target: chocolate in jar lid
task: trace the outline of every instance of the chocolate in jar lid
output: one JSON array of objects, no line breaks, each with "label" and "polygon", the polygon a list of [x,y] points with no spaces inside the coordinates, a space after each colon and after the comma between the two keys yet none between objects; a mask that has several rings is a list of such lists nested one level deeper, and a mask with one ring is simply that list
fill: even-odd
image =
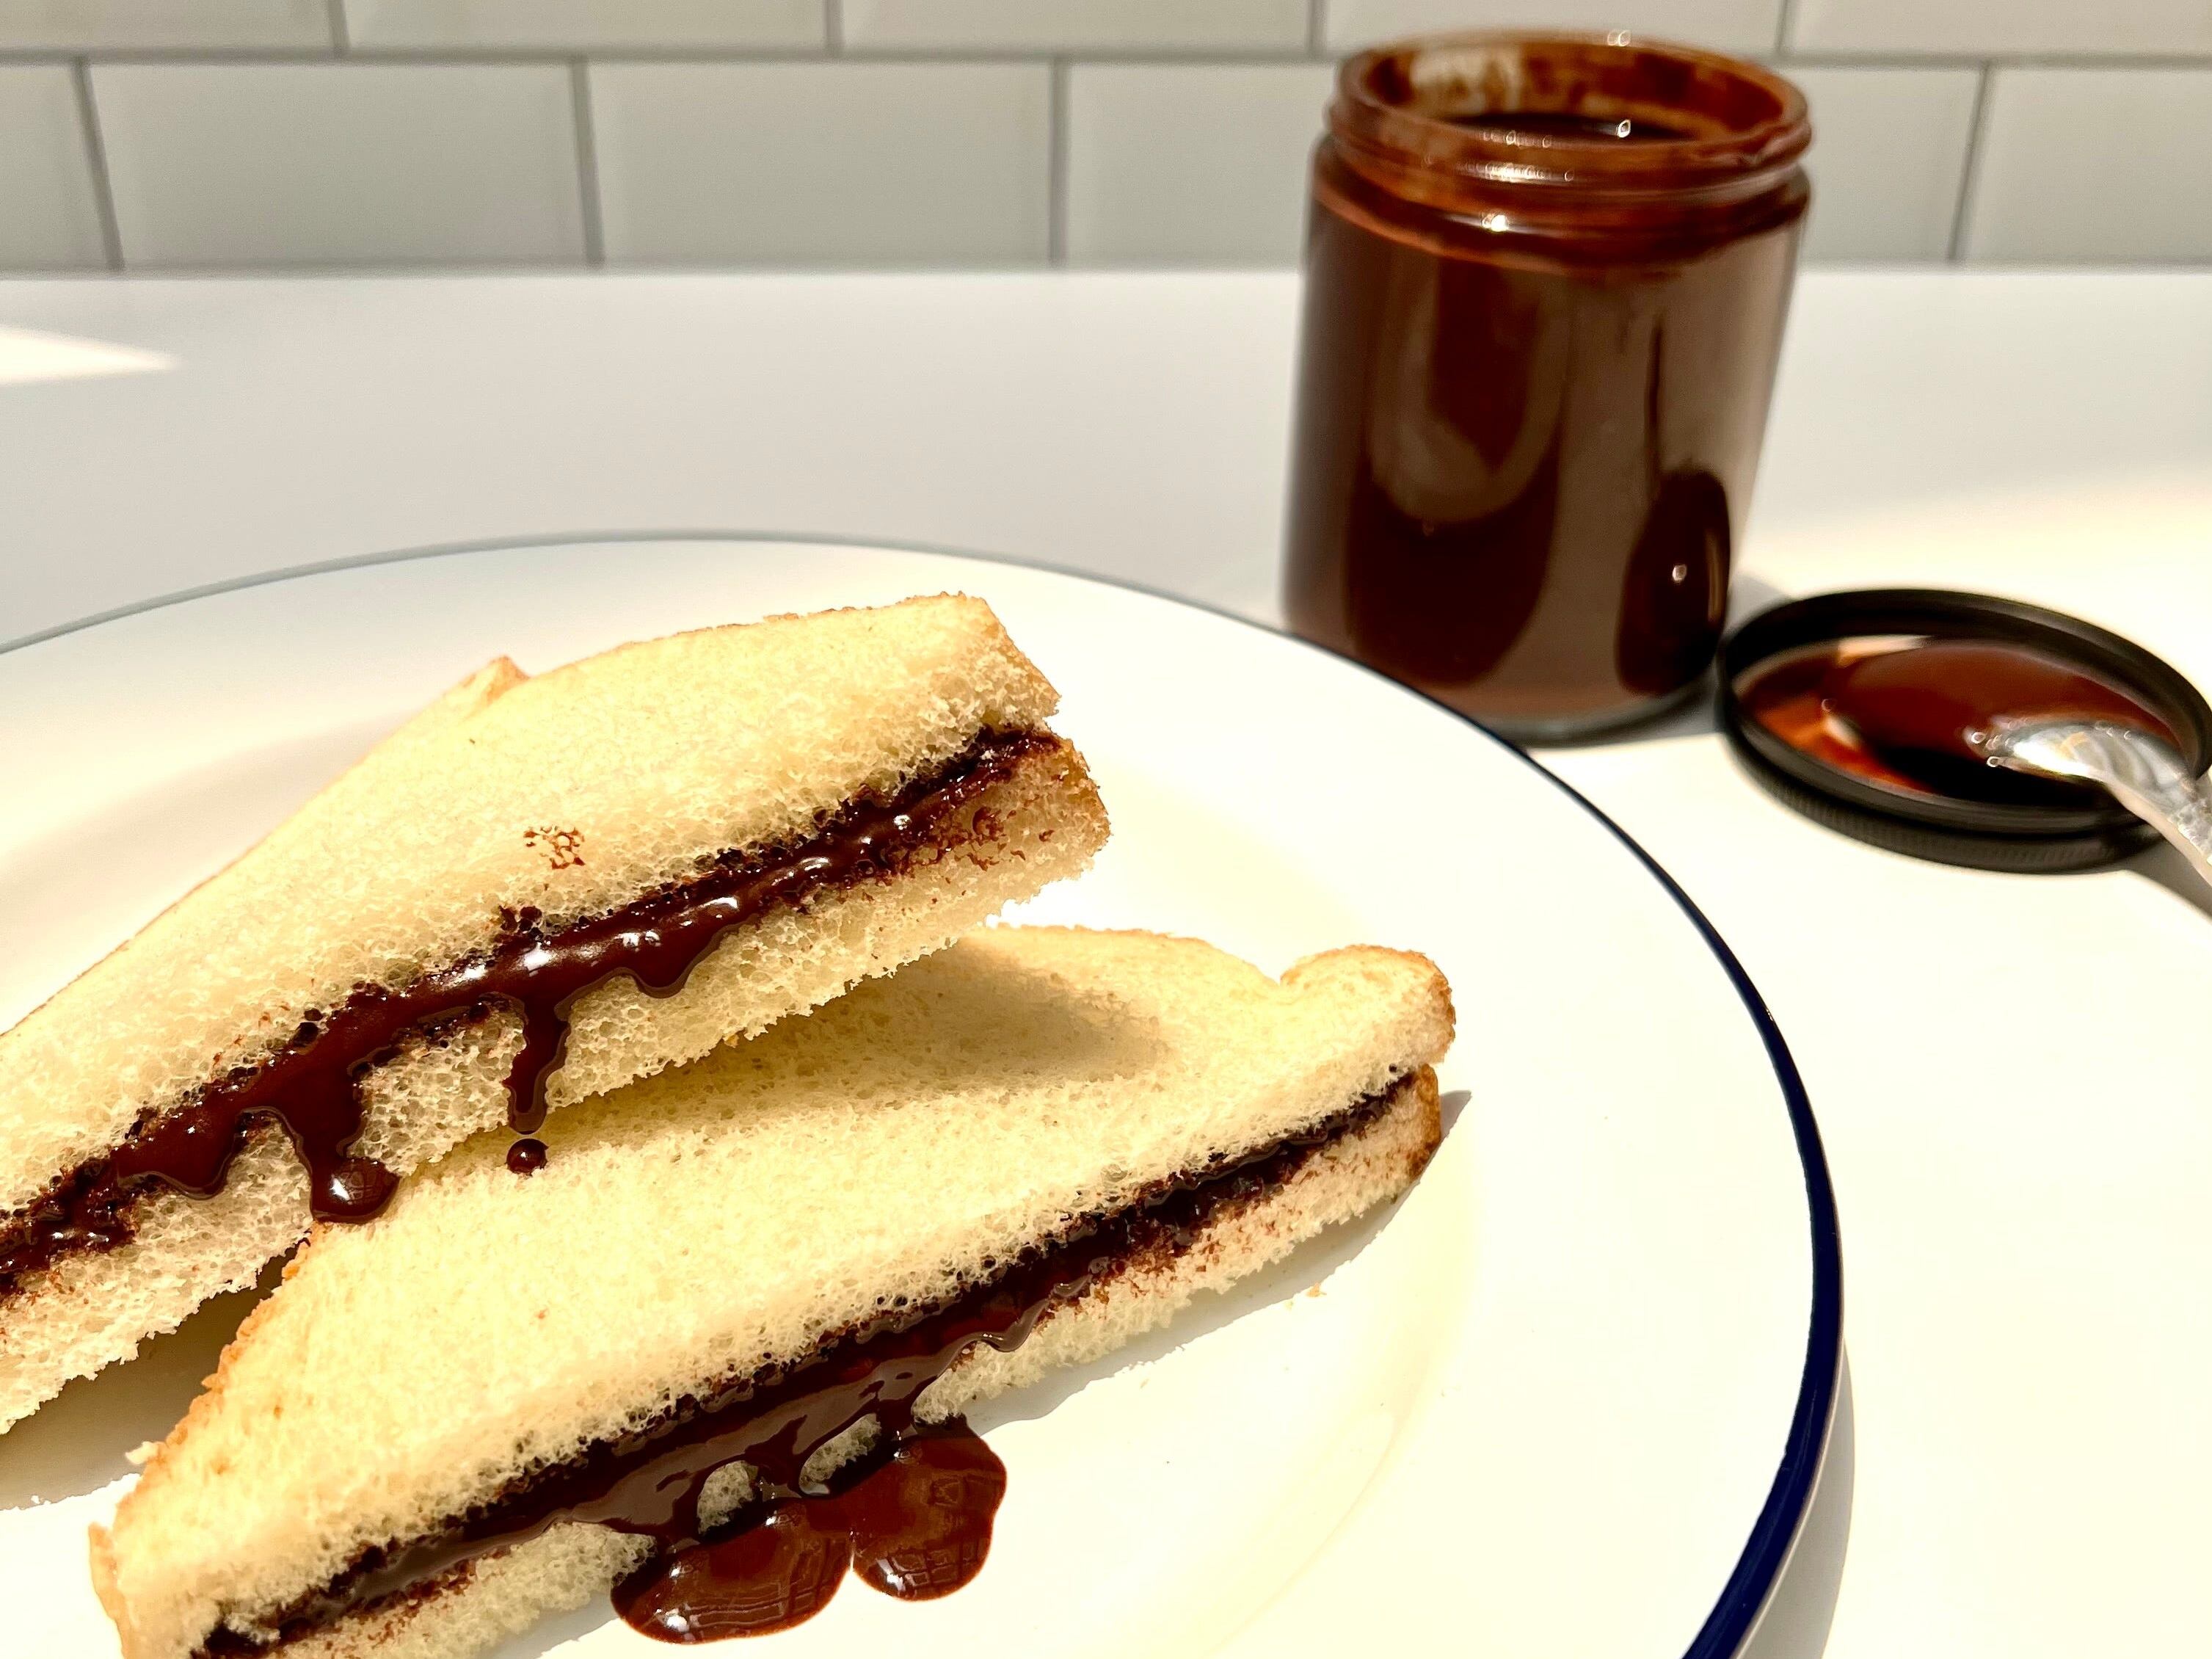
[{"label": "chocolate in jar lid", "polygon": [[1840,676],[1863,659],[1921,644],[1971,642],[1987,650],[1950,653],[1949,670],[1972,676],[1977,655],[1996,669],[2037,671],[2054,687],[2071,684],[2084,706],[2049,710],[2119,719],[2172,741],[2194,775],[2212,765],[2212,707],[2179,671],[2128,640],[2078,618],[2010,599],[1942,590],[1887,589],[1832,593],[1785,604],[1751,618],[1726,641],[1721,655],[1720,721],[1733,751],[1753,778],[1786,804],[1829,827],[1889,850],[1958,865],[2018,872],[2085,870],[2114,863],[2156,842],[2156,832],[2101,791],[2005,775],[1986,782],[1907,763],[1900,769],[1830,717]]}]

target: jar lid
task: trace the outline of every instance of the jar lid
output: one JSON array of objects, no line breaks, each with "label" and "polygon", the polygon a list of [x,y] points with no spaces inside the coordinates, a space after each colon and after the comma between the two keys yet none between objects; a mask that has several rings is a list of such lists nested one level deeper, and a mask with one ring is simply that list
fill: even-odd
[{"label": "jar lid", "polygon": [[2173,731],[2192,776],[2212,766],[2212,707],[2189,681],[2169,664],[2117,634],[2061,612],[1996,597],[1932,589],[1883,589],[1830,593],[1784,604],[1746,621],[1723,644],[1720,663],[1719,722],[1733,751],[1753,779],[1792,808],[1831,828],[1889,850],[1955,865],[2015,872],[2077,871],[2112,864],[2157,841],[2157,832],[2114,801],[2085,793],[2079,805],[1971,800],[1882,784],[1796,744],[1747,708],[1741,695],[1765,672],[1795,653],[1858,639],[1897,637],[1994,641],[2027,647],[2084,671],[2128,694]]}]

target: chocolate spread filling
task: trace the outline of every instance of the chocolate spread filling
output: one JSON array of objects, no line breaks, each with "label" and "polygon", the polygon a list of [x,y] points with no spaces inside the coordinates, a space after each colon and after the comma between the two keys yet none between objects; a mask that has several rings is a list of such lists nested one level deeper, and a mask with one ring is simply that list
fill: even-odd
[{"label": "chocolate spread filling", "polygon": [[[1223,1211],[1279,1191],[1322,1149],[1371,1124],[1389,1108],[1395,1085],[1351,1104],[1316,1125],[1231,1159],[1217,1152],[1206,1166],[1154,1182],[1120,1210],[1079,1218],[1054,1241],[1006,1262],[984,1262],[990,1275],[948,1304],[931,1309],[893,1308],[821,1343],[812,1356],[791,1367],[772,1366],[701,1395],[687,1398],[631,1434],[588,1446],[574,1457],[511,1482],[483,1504],[401,1547],[368,1549],[331,1583],[270,1616],[267,1641],[221,1627],[198,1650],[198,1659],[266,1653],[351,1614],[428,1596],[465,1581],[474,1559],[525,1542],[562,1522],[587,1522],[652,1539],[653,1560],[624,1583],[634,1596],[644,1575],[682,1572],[687,1556],[761,1517],[764,1507],[797,1492],[802,1468],[818,1449],[871,1416],[889,1441],[912,1432],[914,1404],[926,1388],[976,1343],[1011,1352],[1050,1310],[1139,1263],[1180,1255]],[[756,1504],[716,1529],[702,1524],[700,1501],[711,1475],[740,1461],[754,1470]]]},{"label": "chocolate spread filling", "polygon": [[988,1557],[1007,1479],[1004,1465],[963,1420],[955,1418],[879,1443],[836,1472],[824,1491],[755,1506],[726,1534],[667,1558],[653,1557],[615,1585],[611,1600],[630,1628],[658,1641],[689,1644],[788,1629],[821,1613],[849,1573],[872,1589],[902,1601],[934,1600],[959,1589],[979,1576]]},{"label": "chocolate spread filling", "polygon": [[986,733],[953,760],[885,799],[856,798],[795,843],[726,852],[699,873],[601,915],[547,928],[535,908],[513,913],[491,948],[398,988],[362,983],[327,1014],[313,1009],[283,1048],[202,1085],[178,1104],[144,1115],[114,1151],[65,1172],[35,1201],[0,1224],[0,1302],[17,1292],[25,1279],[70,1253],[112,1249],[134,1235],[134,1199],[157,1185],[202,1198],[222,1191],[234,1158],[258,1123],[275,1122],[308,1172],[312,1213],[321,1221],[362,1221],[382,1211],[398,1182],[392,1170],[352,1152],[365,1127],[359,1079],[414,1034],[442,1035],[504,1006],[520,1013],[525,1038],[506,1081],[511,1127],[526,1135],[544,1122],[547,1078],[562,1062],[574,1002],[610,978],[624,974],[650,996],[673,996],[724,932],[773,908],[797,903],[823,890],[896,875],[951,828],[949,821],[1029,758],[1061,747],[1054,733]]}]

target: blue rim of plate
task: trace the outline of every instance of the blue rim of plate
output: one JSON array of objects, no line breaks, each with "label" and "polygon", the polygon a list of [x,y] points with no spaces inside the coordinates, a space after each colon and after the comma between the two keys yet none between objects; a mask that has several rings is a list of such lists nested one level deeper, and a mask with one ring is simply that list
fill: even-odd
[{"label": "blue rim of plate", "polygon": [[1684,914],[1722,966],[1765,1045],[1790,1117],[1804,1177],[1811,1229],[1814,1285],[1807,1352],[1797,1398],[1774,1480],[1735,1567],[1683,1659],[1731,1659],[1750,1636],[1791,1553],[1817,1483],[1833,1417],[1842,1356],[1843,1283],[1839,1224],[1832,1182],[1809,1097],[1777,1022],[1732,950],[1683,889],[1647,850],[1593,802],[1522,748],[1470,717],[1349,657],[1234,613],[1139,583],[1030,559],[945,546],[814,532],[684,529],[584,531],[431,544],[313,563],[192,587],[0,643],[0,655],[128,617],[229,592],[347,570],[468,554],[611,543],[713,543],[815,545],[923,554],[1040,570],[1139,593],[1216,617],[1328,657],[1452,715],[1533,769],[1601,824],[1638,860]]}]

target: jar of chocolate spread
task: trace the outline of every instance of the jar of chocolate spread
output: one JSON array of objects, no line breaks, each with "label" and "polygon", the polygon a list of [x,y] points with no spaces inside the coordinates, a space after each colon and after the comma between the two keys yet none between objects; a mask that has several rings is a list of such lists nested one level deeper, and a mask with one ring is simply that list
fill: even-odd
[{"label": "jar of chocolate spread", "polygon": [[1658,712],[1702,684],[1722,629],[1732,553],[1743,529],[1809,190],[1799,161],[1811,137],[1803,97],[1778,76],[1710,53],[1611,37],[1468,35],[1419,40],[1365,52],[1344,64],[1315,160],[1288,526],[1285,609],[1292,627],[1524,740],[1580,737]]}]

